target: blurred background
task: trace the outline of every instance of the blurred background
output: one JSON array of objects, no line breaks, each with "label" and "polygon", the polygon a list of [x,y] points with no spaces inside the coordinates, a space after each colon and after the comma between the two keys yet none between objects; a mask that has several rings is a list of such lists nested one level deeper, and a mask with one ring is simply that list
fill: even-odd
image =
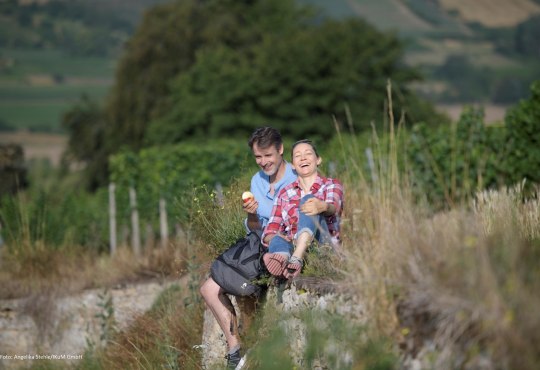
[{"label": "blurred background", "polygon": [[[164,357],[170,359],[170,368],[199,369],[204,306],[198,291],[199,281],[207,275],[209,263],[226,247],[245,234],[240,197],[257,168],[246,143],[254,128],[269,125],[282,131],[287,159],[291,142],[304,138],[314,139],[324,160],[320,171],[344,183],[343,248],[347,258],[338,261],[337,254],[309,253],[303,275],[341,280],[360,301],[352,303],[366,312],[366,325],[343,341],[341,324],[310,338],[336,369],[537,369],[540,362],[540,319],[533,307],[540,305],[540,145],[540,0],[70,0],[0,0],[0,303],[15,298],[38,296],[26,306],[40,329],[53,322],[41,302],[56,302],[56,296],[156,279],[177,281],[183,296],[170,294],[128,331],[115,331],[112,301],[103,294],[97,343],[87,341],[81,369],[163,368]],[[333,338],[350,346],[341,358],[352,358],[349,368],[332,364],[339,356],[317,338]],[[288,350],[287,337],[277,333],[277,347],[272,362]],[[269,348],[259,337],[266,330],[258,330],[252,341]],[[34,353],[38,350],[12,348],[11,353]],[[41,348],[43,335],[30,335]],[[13,308],[0,308],[3,316],[8,318]],[[0,349],[13,342],[7,336]],[[56,332],[66,329],[60,320]]]},{"label": "blurred background", "polygon": [[[265,40],[264,32],[276,35],[277,28],[285,27],[283,18],[274,25],[261,23],[271,20],[272,14],[254,24],[257,15],[243,21],[234,20],[234,12],[242,12],[240,5],[224,1],[224,7],[230,6],[229,15],[185,13],[190,1],[179,1],[164,18],[150,15],[142,22],[145,11],[159,13],[158,4],[173,3],[165,0],[96,1],[26,0],[2,0],[0,7],[0,141],[22,144],[27,159],[46,157],[53,165],[59,165],[71,130],[68,116],[81,109],[112,114],[113,125],[133,125],[134,135],[144,136],[137,122],[124,122],[124,111],[139,112],[136,121],[162,118],[165,101],[171,100],[172,89],[168,81],[184,74],[192,67],[204,67],[195,55],[217,44],[236,50]],[[309,21],[320,23],[327,19],[341,21],[350,18],[364,21],[376,30],[395,36],[396,44],[390,46],[386,57],[413,69],[415,77],[402,78],[381,66],[381,70],[364,68],[360,73],[380,73],[381,78],[391,78],[430,103],[438,110],[457,120],[465,103],[483,106],[487,123],[503,119],[506,108],[528,95],[531,82],[540,77],[538,41],[540,37],[540,3],[536,0],[497,1],[423,0],[297,0],[296,4],[316,7],[318,13]],[[381,93],[365,83],[359,96],[367,101]],[[198,96],[210,105],[220,96],[214,91]],[[126,146],[140,146],[139,138],[126,138]],[[262,120],[273,116],[262,109],[255,109]],[[297,58],[317,58],[322,62],[323,55],[303,54]],[[336,52],[338,58],[354,51],[350,48]],[[321,87],[329,90],[342,87],[335,83]],[[301,22],[299,16],[289,17],[288,23]],[[360,30],[350,30],[359,39],[364,38]],[[283,59],[281,68],[293,68]],[[146,75],[134,76],[127,86],[130,73]],[[366,57],[358,57],[357,62],[363,64]],[[340,112],[328,110],[327,116]],[[357,67],[350,65],[351,75]],[[241,2],[245,7],[251,2]],[[270,48],[276,45],[260,46]]]}]

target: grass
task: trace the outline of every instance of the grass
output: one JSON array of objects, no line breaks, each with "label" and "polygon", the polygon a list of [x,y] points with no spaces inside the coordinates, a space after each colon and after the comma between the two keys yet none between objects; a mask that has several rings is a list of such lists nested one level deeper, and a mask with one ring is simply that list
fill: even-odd
[{"label": "grass", "polygon": [[[521,186],[476,194],[474,203],[458,204],[443,211],[434,213],[429,206],[412,200],[407,174],[398,171],[399,129],[393,140],[390,127],[389,146],[381,151],[377,184],[371,184],[365,181],[346,182],[348,217],[354,219],[353,226],[344,232],[345,239],[347,284],[355,289],[367,309],[367,315],[373,323],[372,331],[392,337],[411,355],[418,352],[427,340],[435,345],[421,360],[427,368],[458,368],[470,366],[482,358],[489,358],[495,364],[509,364],[509,368],[534,369],[540,358],[537,345],[540,320],[527,312],[527,307],[535,307],[540,301],[540,276],[536,267],[540,261],[540,227],[538,191],[528,200],[524,200]],[[364,159],[349,156],[351,162]],[[360,169],[360,163],[350,165]]]},{"label": "grass", "polygon": [[[91,244],[93,238],[105,228],[106,223],[87,225],[82,229],[73,228],[82,212],[89,211],[91,205],[85,202],[81,195],[77,196],[66,190],[69,185],[45,179],[41,182],[42,191],[28,190],[20,193],[13,199],[3,198],[0,210],[4,243],[1,250],[0,267],[0,299],[21,297],[43,291],[52,291],[64,294],[92,288],[106,287],[119,283],[151,278],[163,278],[185,274],[188,264],[188,252],[190,244],[187,238],[172,239],[167,248],[146,247],[140,259],[133,255],[133,251],[121,241],[116,254],[111,257]],[[84,246],[74,242],[80,235],[74,235],[76,229],[80,233],[87,231],[89,238]],[[62,193],[64,198],[52,195]],[[68,198],[72,199],[66,203],[60,204]],[[90,198],[91,202],[95,203],[97,198]]]},{"label": "grass", "polygon": [[[182,369],[201,369],[198,351],[193,348],[193,340],[199,340],[202,335],[202,325],[192,325],[202,322],[202,303],[197,299],[189,304],[185,304],[185,296],[190,294],[177,286],[173,286],[161,294],[150,311],[138,317],[126,331],[113,335],[108,346],[101,352],[87,352],[80,369],[96,368],[101,369],[146,369],[153,368]],[[197,293],[191,292],[192,295]]]}]

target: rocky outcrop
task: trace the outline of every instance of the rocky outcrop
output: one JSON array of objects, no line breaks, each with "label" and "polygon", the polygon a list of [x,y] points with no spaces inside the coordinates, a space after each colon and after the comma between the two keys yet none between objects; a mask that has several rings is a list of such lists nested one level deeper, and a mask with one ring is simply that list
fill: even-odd
[{"label": "rocky outcrop", "polygon": [[154,301],[160,293],[174,282],[149,282],[149,283],[118,286],[107,290],[99,289],[85,291],[76,295],[63,296],[50,292],[45,292],[25,298],[0,301],[0,369],[31,366],[28,362],[37,359],[44,359],[66,361],[76,361],[82,358],[83,353],[89,346],[98,345],[104,340],[113,328],[122,329],[128,326],[132,319],[150,309]]},{"label": "rocky outcrop", "polygon": [[[271,307],[287,314],[283,324],[291,339],[290,344],[290,352],[294,362],[303,369],[303,357],[305,342],[305,328],[300,316],[303,312],[310,310],[319,310],[334,314],[341,315],[360,324],[364,323],[366,319],[361,305],[353,303],[351,295],[341,287],[326,279],[305,277],[298,277],[292,283],[270,286],[264,299],[265,308]],[[225,365],[226,344],[223,334],[211,312],[207,309],[204,316],[203,336],[201,345],[204,368],[209,369],[218,368]],[[240,333],[248,326],[249,316],[253,314],[240,309],[235,297],[231,296],[232,301],[238,315]]]}]

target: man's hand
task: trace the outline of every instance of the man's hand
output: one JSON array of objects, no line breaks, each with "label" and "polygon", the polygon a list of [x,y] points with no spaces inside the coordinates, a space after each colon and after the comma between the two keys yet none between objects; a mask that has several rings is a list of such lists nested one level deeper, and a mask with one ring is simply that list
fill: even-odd
[{"label": "man's hand", "polygon": [[269,245],[270,242],[275,236],[279,236],[285,240],[289,242],[291,242],[291,238],[279,232],[278,233],[270,234],[266,235],[266,236],[263,241],[264,246],[265,245]]},{"label": "man's hand", "polygon": [[246,213],[255,215],[257,211],[258,207],[258,202],[253,198],[250,199],[250,200],[244,203],[243,204],[243,209]]},{"label": "man's hand", "polygon": [[328,210],[329,204],[323,201],[316,198],[310,198],[300,207],[300,211],[309,216],[314,216],[325,212]]}]

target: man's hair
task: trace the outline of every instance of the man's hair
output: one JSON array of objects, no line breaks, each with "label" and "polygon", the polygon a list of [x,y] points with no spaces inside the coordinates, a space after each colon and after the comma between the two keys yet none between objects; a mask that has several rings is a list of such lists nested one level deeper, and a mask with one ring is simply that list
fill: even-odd
[{"label": "man's hair", "polygon": [[248,142],[249,148],[250,146],[251,150],[256,143],[259,148],[265,149],[273,145],[279,150],[282,144],[282,139],[281,135],[277,129],[270,127],[260,127],[255,130],[252,134]]},{"label": "man's hair", "polygon": [[291,157],[293,153],[296,146],[300,144],[307,144],[311,146],[316,156],[319,157],[319,155],[316,147],[312,140],[304,139],[296,142],[292,145],[291,152]]}]

